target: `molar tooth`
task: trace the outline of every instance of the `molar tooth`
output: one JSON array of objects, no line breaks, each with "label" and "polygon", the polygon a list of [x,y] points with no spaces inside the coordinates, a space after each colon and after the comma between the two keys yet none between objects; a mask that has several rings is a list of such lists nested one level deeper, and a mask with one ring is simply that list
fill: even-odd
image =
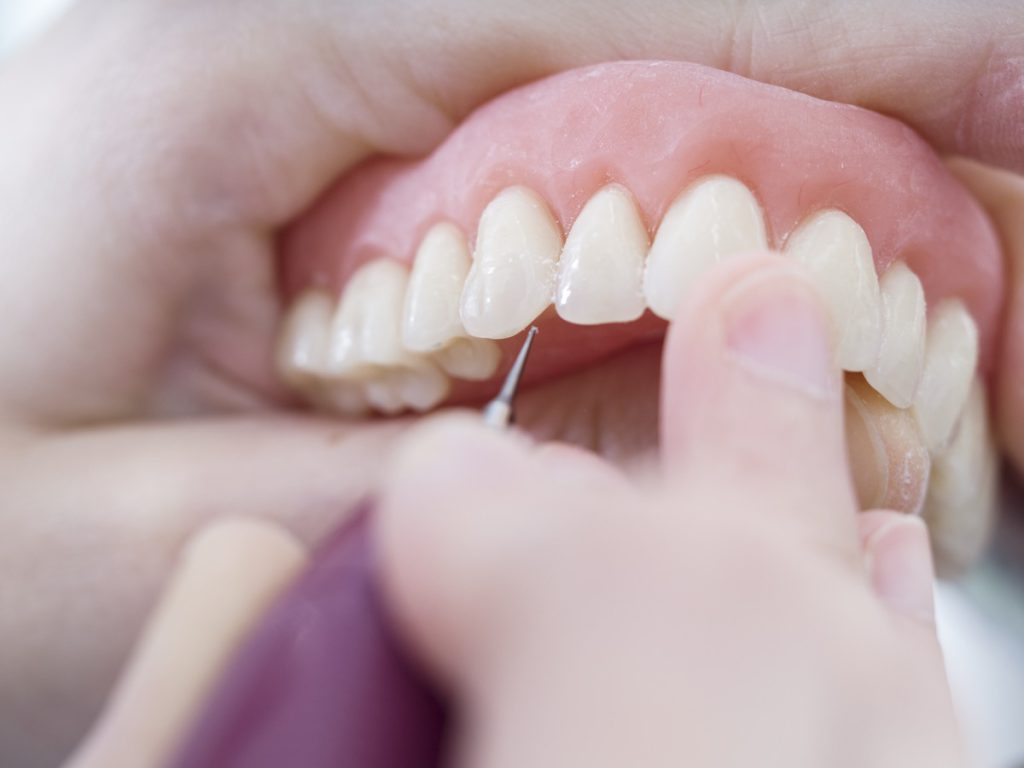
[{"label": "molar tooth", "polygon": [[940,453],[947,445],[968,398],[978,359],[978,332],[972,317],[958,299],[947,299],[940,303],[929,319],[926,334],[926,344],[923,372],[913,405],[914,411],[927,445],[933,455]]},{"label": "molar tooth", "polygon": [[803,222],[787,241],[785,252],[807,268],[831,313],[836,333],[837,359],[840,366],[847,371],[862,371],[875,364],[878,356],[881,327],[881,302],[879,285],[870,244],[862,228],[852,218],[838,210],[827,210],[815,214]]},{"label": "molar tooth", "polygon": [[449,375],[463,380],[482,381],[491,378],[497,370],[502,356],[500,347],[494,342],[488,339],[460,338],[454,340],[433,355],[435,361]]},{"label": "molar tooth", "polygon": [[277,353],[278,368],[285,380],[295,387],[306,387],[323,374],[326,366],[330,332],[331,318],[336,303],[333,298],[321,290],[308,289],[290,307],[283,322]]},{"label": "molar tooth", "polygon": [[557,261],[562,245],[561,231],[543,200],[528,188],[516,186],[505,189],[488,204],[480,219],[473,261],[461,297],[460,315],[465,328],[471,336],[495,339],[511,337],[526,327],[551,303]]},{"label": "molar tooth", "polygon": [[440,222],[432,227],[424,237],[417,251],[410,275],[404,303],[403,341],[406,348],[414,351],[427,352],[437,350],[453,339],[465,334],[459,314],[460,297],[470,268],[471,259],[465,237],[456,226],[448,222]]},{"label": "molar tooth", "polygon": [[648,248],[648,235],[630,193],[621,186],[612,184],[598,191],[581,210],[568,235],[559,263],[556,309],[559,315],[569,322],[585,325],[631,321],[641,316],[646,308],[642,288],[644,261]]},{"label": "molar tooth", "polygon": [[912,404],[922,373],[925,352],[926,302],[923,288],[916,274],[901,262],[891,266],[880,281],[880,289],[882,312],[882,332],[877,362],[865,370],[865,377],[871,385],[897,407],[906,408]]},{"label": "molar tooth", "polygon": [[984,386],[975,378],[957,429],[947,449],[935,458],[924,513],[929,525],[940,571],[946,573],[963,569],[977,558],[983,549],[995,518],[997,495],[999,461],[994,441],[990,433]]},{"label": "molar tooth", "polygon": [[375,366],[388,366],[401,363],[406,354],[401,342],[401,321],[405,290],[408,277],[406,267],[391,259],[378,259],[367,263],[354,273],[346,285],[332,323],[328,368],[333,373],[356,377],[371,374]]},{"label": "molar tooth", "polygon": [[677,198],[663,217],[650,250],[643,280],[643,288],[647,303],[654,313],[666,319],[672,319],[679,303],[703,273],[715,263],[738,253],[767,249],[767,240],[762,212],[755,197],[743,183],[729,177],[717,175],[700,180]]}]

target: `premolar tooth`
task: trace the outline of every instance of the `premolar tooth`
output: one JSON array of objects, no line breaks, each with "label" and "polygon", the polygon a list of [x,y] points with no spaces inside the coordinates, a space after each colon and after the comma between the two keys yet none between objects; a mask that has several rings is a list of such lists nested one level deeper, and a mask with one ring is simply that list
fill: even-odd
[{"label": "premolar tooth", "polygon": [[930,529],[940,571],[961,570],[975,560],[985,546],[996,512],[999,461],[995,445],[990,433],[984,386],[975,378],[957,429],[947,449],[935,458],[924,513]]},{"label": "premolar tooth", "polygon": [[435,361],[449,375],[466,380],[486,380],[492,377],[496,371],[501,359],[501,349],[496,343],[488,339],[462,338],[454,340],[433,355]]},{"label": "premolar tooth", "polygon": [[518,186],[505,189],[488,204],[480,219],[473,262],[461,296],[460,314],[465,329],[474,337],[497,339],[513,336],[535,319],[551,302],[554,285],[556,263],[562,246],[561,232],[546,204],[531,190]]},{"label": "premolar tooth", "polygon": [[568,322],[585,325],[632,321],[644,314],[645,306],[642,285],[644,262],[649,243],[646,230],[629,192],[618,185],[609,185],[597,192],[581,210],[568,235],[560,258],[555,310]]},{"label": "premolar tooth", "polygon": [[465,237],[456,226],[448,222],[441,222],[433,226],[424,237],[417,251],[410,275],[404,303],[403,341],[406,348],[414,351],[427,352],[439,349],[452,339],[465,335],[459,313],[460,298],[470,267],[471,260]]},{"label": "premolar tooth", "polygon": [[419,360],[414,364],[395,372],[396,387],[403,404],[419,412],[424,412],[438,405],[448,394],[450,387],[449,377],[428,360]]},{"label": "premolar tooth", "polygon": [[325,292],[315,289],[308,289],[292,304],[285,317],[278,347],[278,367],[284,379],[294,386],[304,387],[323,374],[326,366],[332,316],[335,306],[335,300]]},{"label": "premolar tooth", "polygon": [[877,362],[865,370],[865,377],[871,385],[897,407],[906,408],[912,404],[921,376],[924,363],[926,322],[926,302],[923,288],[916,274],[901,262],[891,266],[880,281],[880,289],[882,312],[882,331]]},{"label": "premolar tooth", "polygon": [[947,299],[939,304],[929,319],[926,334],[926,344],[923,373],[914,401],[914,411],[929,450],[936,455],[946,447],[967,400],[978,361],[978,331],[972,318],[962,303],[956,299]]},{"label": "premolar tooth", "polygon": [[401,363],[406,354],[401,342],[401,318],[408,275],[404,265],[389,259],[379,259],[367,263],[354,273],[346,285],[332,323],[328,367],[332,373],[357,376],[370,374],[376,366],[389,366]]},{"label": "premolar tooth", "polygon": [[763,215],[757,200],[747,187],[737,180],[724,176],[711,176],[698,182],[678,197],[663,217],[651,247],[643,280],[643,288],[647,303],[654,313],[670,320],[682,299],[706,270],[721,259],[744,252],[767,249],[767,243]]},{"label": "premolar tooth", "polygon": [[877,362],[881,329],[881,297],[871,247],[863,230],[852,218],[838,210],[825,210],[814,215],[800,225],[787,242],[785,252],[807,268],[831,313],[836,334],[837,361],[842,368],[849,371],[863,371]]},{"label": "premolar tooth", "polygon": [[367,402],[376,410],[387,415],[394,415],[400,413],[405,407],[398,383],[393,376],[383,374],[379,374],[373,378],[366,381],[364,391]]}]

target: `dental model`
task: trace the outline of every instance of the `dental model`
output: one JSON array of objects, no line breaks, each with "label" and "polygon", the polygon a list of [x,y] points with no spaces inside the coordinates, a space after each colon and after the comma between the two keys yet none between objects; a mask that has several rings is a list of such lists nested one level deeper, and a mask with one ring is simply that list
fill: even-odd
[{"label": "dental model", "polygon": [[[560,75],[507,94],[474,113],[432,155],[423,161],[370,164],[339,185],[286,244],[285,271],[290,301],[277,358],[282,376],[314,405],[348,416],[430,410],[444,402],[472,402],[509,359],[514,338],[533,322],[543,327],[547,360],[536,365],[537,378],[553,378],[600,362],[634,345],[656,339],[689,299],[702,274],[719,262],[753,251],[775,250],[803,266],[832,316],[837,363],[847,372],[846,403],[852,468],[862,507],[882,505],[933,516],[977,518],[972,530],[983,529],[991,508],[974,511],[975,500],[989,498],[996,471],[981,378],[991,354],[1002,276],[998,244],[987,218],[922,141],[897,122],[850,106],[832,104],[694,65],[656,61],[602,65]],[[962,536],[955,548],[958,562],[970,559],[983,537]]]}]

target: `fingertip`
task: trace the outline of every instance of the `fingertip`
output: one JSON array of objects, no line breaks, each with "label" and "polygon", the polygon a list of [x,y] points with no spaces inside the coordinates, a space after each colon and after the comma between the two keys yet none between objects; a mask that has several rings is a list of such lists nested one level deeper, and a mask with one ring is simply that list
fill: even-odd
[{"label": "fingertip", "polygon": [[929,624],[935,622],[934,589],[935,573],[927,528],[921,517],[890,511],[870,511],[857,516],[864,555],[865,566],[873,589],[880,599],[892,610],[902,616]]}]

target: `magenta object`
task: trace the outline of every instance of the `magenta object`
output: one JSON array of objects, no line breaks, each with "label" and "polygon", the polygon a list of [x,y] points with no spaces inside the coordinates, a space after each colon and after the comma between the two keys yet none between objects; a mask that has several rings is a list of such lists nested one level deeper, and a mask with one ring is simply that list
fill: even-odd
[{"label": "magenta object", "polygon": [[171,763],[169,768],[435,768],[439,765],[446,718],[442,700],[406,656],[387,624],[373,578],[373,548],[368,526],[369,505],[364,505],[354,522],[339,531],[317,554],[311,566],[274,606],[232,660]]}]

